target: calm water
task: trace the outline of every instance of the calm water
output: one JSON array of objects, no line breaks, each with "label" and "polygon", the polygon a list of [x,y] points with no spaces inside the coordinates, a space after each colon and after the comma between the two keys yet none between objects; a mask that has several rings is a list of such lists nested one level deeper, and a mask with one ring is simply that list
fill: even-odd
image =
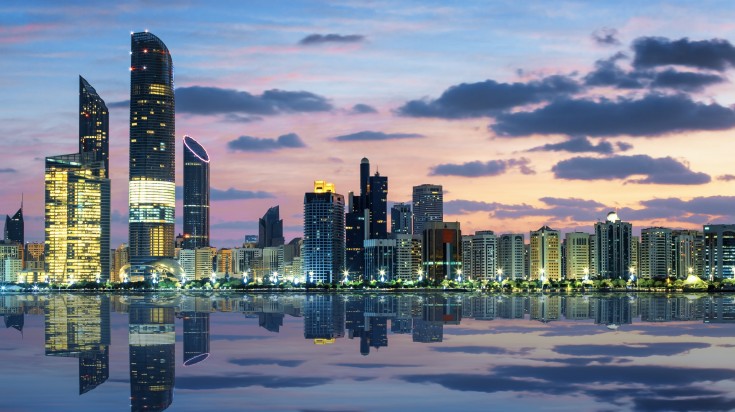
[{"label": "calm water", "polygon": [[735,297],[685,295],[493,296],[474,294],[314,294],[176,295],[138,296],[62,294],[42,295],[0,295],[0,304],[6,328],[0,330],[0,411],[96,411],[157,410],[184,411],[224,410],[413,411],[573,409],[578,410],[735,410]]}]

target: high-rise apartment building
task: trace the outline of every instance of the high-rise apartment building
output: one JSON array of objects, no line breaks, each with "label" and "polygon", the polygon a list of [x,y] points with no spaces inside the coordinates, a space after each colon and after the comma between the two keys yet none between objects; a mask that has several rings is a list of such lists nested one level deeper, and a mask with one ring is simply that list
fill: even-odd
[{"label": "high-rise apartment building", "polygon": [[262,248],[271,247],[275,247],[283,245],[285,241],[283,234],[283,221],[280,217],[279,206],[275,206],[270,208],[269,208],[262,218],[259,219],[259,228],[258,247]]},{"label": "high-rise apartment building", "polygon": [[396,270],[395,266],[396,258],[396,239],[369,239],[364,241],[365,265],[365,276],[366,280],[389,281],[396,279]]},{"label": "high-rise apartment building", "polygon": [[731,278],[735,277],[735,225],[731,224],[720,224],[716,225],[704,225],[704,275],[707,279],[722,278]]},{"label": "high-rise apartment building", "polygon": [[630,223],[621,221],[616,212],[609,212],[605,222],[598,222],[594,224],[595,230],[596,275],[608,279],[629,279],[631,267],[632,231],[632,226]]},{"label": "high-rise apartment building", "polygon": [[498,275],[506,279],[512,279],[514,280],[525,278],[525,247],[524,234],[501,234],[498,239]]},{"label": "high-rise apartment building", "polygon": [[173,67],[170,51],[158,37],[146,31],[131,34],[130,130],[129,171],[129,239],[131,271],[140,274],[147,274],[147,264],[162,258],[172,258],[174,254],[175,192],[175,119]]},{"label": "high-rise apartment building", "polygon": [[209,246],[210,202],[210,174],[209,167],[210,159],[208,153],[201,144],[189,136],[184,136],[183,140],[184,162],[183,201],[183,216],[184,238],[182,247],[186,249],[195,249]]},{"label": "high-rise apartment building", "polygon": [[690,275],[703,276],[704,272],[704,236],[703,232],[695,230],[674,230],[672,233],[672,240],[674,244],[674,254],[672,259],[673,271],[676,277],[681,279],[685,279]]},{"label": "high-rise apartment building", "polygon": [[[470,252],[470,268],[463,268],[463,272],[466,278],[474,280],[492,280],[499,276],[497,262],[497,239],[493,231],[478,231],[472,237]],[[463,261],[465,259],[463,254]]]},{"label": "high-rise apartment building", "polygon": [[658,227],[642,228],[641,235],[640,278],[649,279],[657,277],[666,277],[671,276],[673,267],[672,262],[673,247],[672,234],[672,230],[668,228]]},{"label": "high-rise apartment building", "polygon": [[429,222],[439,222],[443,221],[443,189],[441,185],[424,184],[413,187],[413,234],[422,234],[426,223]]},{"label": "high-rise apartment building", "polygon": [[589,244],[590,234],[581,232],[574,232],[565,234],[566,248],[565,253],[566,275],[566,279],[582,280],[589,277],[590,271],[590,257]]},{"label": "high-rise apartment building", "polygon": [[305,193],[304,200],[304,229],[302,263],[302,269],[307,282],[333,282],[339,280],[342,272],[345,268],[345,231],[344,196],[336,193],[333,184],[322,181],[314,181],[314,191]]},{"label": "high-rise apartment building", "polygon": [[530,278],[534,280],[542,279],[551,280],[557,280],[561,279],[561,247],[560,232],[552,229],[547,226],[544,226],[538,230],[530,232]]},{"label": "high-rise apartment building", "polygon": [[81,76],[79,76],[79,153],[91,152],[95,153],[95,160],[104,162],[105,177],[109,179],[109,113],[105,103],[100,97],[94,88]]},{"label": "high-rise apartment building", "polygon": [[435,282],[440,282],[444,280],[455,280],[461,275],[462,265],[462,257],[461,242],[462,236],[459,222],[446,222],[428,221],[423,226],[422,249],[422,257],[423,271],[428,280]]},{"label": "high-rise apartment building", "polygon": [[395,235],[398,234],[413,234],[412,227],[412,214],[411,205],[407,203],[395,203],[391,209],[391,233]]}]

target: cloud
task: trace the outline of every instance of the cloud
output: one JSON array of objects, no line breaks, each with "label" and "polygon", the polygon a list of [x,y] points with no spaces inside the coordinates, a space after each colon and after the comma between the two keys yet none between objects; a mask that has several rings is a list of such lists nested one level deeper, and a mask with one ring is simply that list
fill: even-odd
[{"label": "cloud", "polygon": [[618,32],[615,28],[603,27],[596,30],[591,34],[592,39],[598,44],[607,46],[611,46],[620,45],[621,43],[618,37]]},{"label": "cloud", "polygon": [[239,358],[237,359],[230,359],[228,362],[236,365],[245,366],[273,365],[292,368],[297,367],[306,362],[302,360],[289,360],[270,358]]},{"label": "cloud", "polygon": [[698,342],[658,342],[656,343],[644,343],[633,345],[567,345],[554,347],[555,352],[566,355],[579,356],[595,356],[630,357],[671,356],[683,354],[695,349],[699,349],[710,348],[710,344]]},{"label": "cloud", "polygon": [[633,73],[625,71],[617,65],[617,60],[627,59],[627,57],[623,52],[619,52],[606,59],[602,59],[595,62],[595,69],[584,77],[584,84],[590,86],[611,86],[623,89],[639,89],[644,87],[642,81],[645,77],[649,77],[649,74],[637,72]]},{"label": "cloud", "polygon": [[480,211],[484,211],[488,212],[496,210],[501,204],[495,202],[491,203],[482,201],[462,200],[453,200],[449,201],[445,201],[443,207],[445,215],[459,215],[477,212]]},{"label": "cloud", "polygon": [[490,116],[507,109],[548,100],[580,91],[581,87],[576,81],[566,76],[556,75],[525,83],[499,83],[493,80],[475,83],[464,83],[453,86],[444,91],[438,99],[426,99],[409,101],[396,110],[399,115],[413,117],[430,117],[450,119],[457,119]]},{"label": "cloud", "polygon": [[632,47],[635,53],[633,66],[637,68],[648,68],[660,66],[677,65],[718,71],[722,72],[735,65],[735,47],[725,39],[716,39],[697,41],[691,41],[687,38],[672,41],[667,38],[659,37],[641,37],[634,41]]},{"label": "cloud", "polygon": [[457,176],[470,177],[495,176],[506,173],[510,168],[517,167],[524,175],[535,174],[535,172],[530,166],[530,160],[526,158],[518,158],[520,159],[496,160],[491,160],[486,162],[478,161],[469,162],[461,164],[442,164],[432,167],[429,175],[440,176]]},{"label": "cloud", "polygon": [[350,368],[373,369],[392,368],[396,368],[417,367],[421,365],[405,365],[390,363],[335,363],[334,366],[338,366]]},{"label": "cloud", "polygon": [[108,109],[122,108],[129,109],[130,105],[130,100],[125,100],[121,101],[113,102],[107,104]]},{"label": "cloud", "polygon": [[602,137],[623,135],[636,136],[659,136],[672,133],[701,130],[726,130],[735,127],[735,110],[720,105],[716,103],[708,104],[691,101],[689,96],[681,94],[671,95],[649,94],[640,99],[634,99],[621,97],[616,100],[603,99],[596,101],[585,99],[562,99],[555,101],[544,107],[528,112],[505,113],[497,116],[494,124],[489,127],[499,136],[509,137],[542,134],[588,135],[594,137]]},{"label": "cloud", "polygon": [[17,169],[13,168],[0,168],[0,174],[17,173]]},{"label": "cloud", "polygon": [[555,177],[560,179],[579,180],[623,179],[631,176],[644,175],[644,179],[628,180],[632,183],[649,184],[662,184],[693,185],[709,183],[712,179],[708,174],[691,171],[688,166],[670,157],[660,158],[653,158],[647,155],[634,155],[632,156],[615,156],[604,158],[576,157],[561,161],[552,167]]},{"label": "cloud", "polygon": [[651,85],[652,87],[667,88],[692,92],[699,91],[710,85],[721,83],[726,80],[719,75],[693,72],[682,72],[671,69],[667,70],[657,73]]},{"label": "cloud", "polygon": [[339,141],[376,141],[385,140],[404,139],[421,138],[425,137],[424,135],[415,133],[388,133],[372,131],[362,131],[360,132],[333,137],[332,140]]},{"label": "cloud", "polygon": [[299,41],[299,44],[306,46],[319,45],[327,43],[357,43],[365,41],[365,36],[361,35],[354,34],[350,35],[343,35],[331,33],[332,34],[311,34],[305,37]]},{"label": "cloud", "polygon": [[[578,137],[573,137],[566,141],[560,143],[548,144],[530,149],[529,152],[548,151],[563,151],[575,153],[590,152],[604,154],[611,154],[615,151],[613,145],[609,142],[603,141],[595,145],[590,140],[583,136]],[[626,150],[630,148],[624,144],[621,148],[618,144],[618,150]]]},{"label": "cloud", "polygon": [[373,107],[369,105],[360,103],[361,104],[355,104],[352,108],[350,112],[352,114],[367,114],[378,113],[378,111]]},{"label": "cloud", "polygon": [[244,91],[202,86],[176,88],[176,107],[177,113],[184,113],[202,115],[224,114],[231,113],[245,113],[257,115],[273,115],[285,113],[312,112],[318,112],[331,111],[333,107],[326,98],[307,91],[287,91],[275,89],[265,91],[260,95],[254,95]]},{"label": "cloud", "polygon": [[532,348],[509,349],[504,347],[492,346],[459,346],[453,347],[443,346],[441,347],[432,347],[432,350],[436,352],[449,353],[481,354],[500,355],[526,355],[531,352]]},{"label": "cloud", "polygon": [[258,386],[269,388],[306,388],[320,386],[331,382],[329,378],[307,377],[285,377],[253,375],[245,376],[187,376],[177,377],[175,387],[178,389],[201,390],[209,390],[239,388]]},{"label": "cloud", "polygon": [[231,122],[242,123],[249,123],[263,120],[263,118],[259,116],[247,115],[242,115],[231,113],[224,116],[224,120]]},{"label": "cloud", "polygon": [[717,180],[722,181],[729,182],[735,180],[735,175],[730,174],[727,174],[723,175],[717,176]]},{"label": "cloud", "polygon": [[[210,200],[215,201],[240,200],[259,199],[274,198],[275,196],[271,193],[263,191],[255,191],[241,190],[233,188],[229,188],[225,190],[210,187]],[[183,186],[177,186],[175,191],[176,199],[183,199]],[[127,223],[127,216],[125,216],[125,220]]]},{"label": "cloud", "polygon": [[307,146],[296,133],[290,133],[274,139],[268,138],[260,138],[249,136],[241,136],[227,143],[228,148],[233,151],[267,152],[287,148],[302,148]]}]

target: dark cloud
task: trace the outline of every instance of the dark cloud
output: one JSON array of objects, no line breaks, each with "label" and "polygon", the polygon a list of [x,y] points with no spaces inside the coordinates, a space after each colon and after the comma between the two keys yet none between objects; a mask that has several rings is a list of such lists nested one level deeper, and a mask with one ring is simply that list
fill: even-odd
[{"label": "dark cloud", "polygon": [[579,356],[601,356],[626,357],[672,356],[682,354],[690,351],[694,349],[702,349],[711,347],[708,343],[694,342],[658,342],[656,343],[645,343],[633,345],[571,345],[557,346],[554,350],[558,353],[566,355]]},{"label": "dark cloud", "polygon": [[615,28],[604,27],[594,31],[591,35],[592,39],[598,44],[607,46],[611,46],[620,45],[621,43],[618,37],[618,32]]},{"label": "dark cloud", "polygon": [[17,169],[11,168],[0,168],[0,174],[17,173]]},{"label": "dark cloud", "polygon": [[605,207],[605,205],[599,202],[592,200],[588,200],[576,198],[567,198],[547,197],[543,197],[539,199],[539,200],[550,206],[572,207],[581,208],[592,208],[596,209]]},{"label": "dark cloud", "polygon": [[241,136],[234,140],[228,142],[227,145],[230,150],[235,151],[267,152],[287,148],[302,148],[307,146],[296,133],[290,133],[274,139],[268,138],[260,138],[249,136]]},{"label": "dark cloud", "polygon": [[620,52],[606,59],[602,59],[595,62],[595,69],[584,77],[585,84],[589,86],[609,86],[624,89],[639,89],[644,87],[642,80],[649,76],[645,73],[634,72],[634,73],[626,71],[617,65],[617,60],[628,59],[624,53]]},{"label": "dark cloud", "polygon": [[633,66],[637,68],[647,68],[670,65],[678,65],[710,70],[723,71],[735,65],[735,47],[726,40],[722,39],[716,39],[697,41],[691,41],[687,38],[672,41],[668,38],[658,37],[641,37],[634,41],[632,47],[635,53]]},{"label": "dark cloud", "polygon": [[283,113],[314,112],[331,111],[333,107],[326,98],[307,91],[287,91],[275,89],[265,91],[260,95],[254,95],[244,91],[202,86],[176,88],[176,112],[201,115],[208,115],[234,113],[246,113],[256,115],[274,115]]},{"label": "dark cloud", "polygon": [[651,86],[661,88],[668,88],[676,90],[682,90],[690,92],[700,91],[708,86],[724,82],[726,80],[719,75],[693,72],[684,72],[668,69],[656,74]]},{"label": "dark cloud", "polygon": [[712,177],[704,173],[694,172],[686,165],[670,157],[660,158],[653,158],[647,155],[634,155],[632,156],[613,156],[605,158],[577,157],[561,161],[552,167],[555,177],[560,179],[593,180],[625,179],[631,176],[644,175],[646,178],[629,180],[628,182],[643,184],[661,184],[694,185],[709,183]]},{"label": "dark cloud", "polygon": [[327,384],[332,381],[330,379],[314,377],[285,377],[253,375],[245,376],[187,376],[177,377],[175,385],[176,389],[203,390],[209,390],[239,388],[259,386],[267,388],[309,388]]},{"label": "dark cloud", "polygon": [[629,143],[625,142],[617,142],[616,145],[619,151],[625,151],[629,150],[633,148],[633,145]]},{"label": "dark cloud", "polygon": [[722,181],[729,182],[735,180],[735,175],[730,174],[727,174],[723,175],[717,176],[717,180]]},{"label": "dark cloud", "polygon": [[[210,190],[210,199],[214,201],[241,200],[274,198],[275,197],[272,193],[261,191],[254,191],[242,190],[231,188],[224,190],[211,187]],[[176,199],[183,199],[183,186],[177,186],[175,191]],[[127,216],[125,218],[127,222]]]},{"label": "dark cloud", "polygon": [[450,201],[445,201],[443,207],[445,214],[452,215],[458,215],[471,213],[481,211],[493,211],[497,208],[502,205],[498,203],[490,203],[482,201],[462,200],[452,200]]},{"label": "dark cloud", "polygon": [[502,347],[490,346],[459,346],[453,347],[443,346],[431,347],[434,352],[449,353],[485,354],[498,355],[525,355],[531,352],[532,348],[526,348],[510,349]]},{"label": "dark cloud", "polygon": [[340,366],[349,368],[370,369],[394,368],[401,367],[399,368],[410,367],[417,367],[421,365],[404,365],[389,363],[337,363],[333,366]]},{"label": "dark cloud", "polygon": [[671,398],[663,397],[655,397],[637,398],[634,400],[636,409],[644,411],[730,411],[735,409],[735,399],[724,396],[702,396],[681,398],[682,395],[674,394],[671,396],[680,396]]},{"label": "dark cloud", "polygon": [[528,112],[505,113],[497,116],[494,124],[489,127],[499,136],[509,137],[542,134],[588,135],[594,137],[600,137],[624,135],[635,136],[658,136],[670,133],[701,130],[726,130],[735,127],[735,110],[714,103],[710,104],[695,102],[688,96],[682,94],[672,95],[649,94],[640,99],[620,98],[616,100],[602,99],[598,101],[583,99],[563,99],[555,101],[544,107]]},{"label": "dark cloud", "polygon": [[236,365],[243,366],[275,365],[278,366],[291,368],[298,367],[306,361],[300,360],[289,360],[269,358],[239,358],[237,359],[230,359],[228,362]]},{"label": "dark cloud", "polygon": [[122,101],[112,102],[107,104],[108,109],[112,109],[121,108],[129,109],[130,105],[130,100],[124,100]]},{"label": "dark cloud", "polygon": [[299,41],[299,44],[307,46],[314,45],[318,45],[328,43],[357,43],[361,42],[365,40],[365,36],[353,34],[354,35],[326,34],[327,35],[319,34],[312,34],[305,37]]},{"label": "dark cloud", "polygon": [[373,107],[369,105],[365,104],[355,104],[352,108],[350,112],[352,114],[367,114],[378,113],[378,111]]},{"label": "dark cloud", "polygon": [[497,160],[491,160],[486,162],[476,161],[460,164],[441,164],[433,167],[429,175],[448,176],[478,177],[485,176],[495,176],[503,174],[513,167],[518,167],[522,174],[535,174],[535,172],[530,166],[530,160],[526,158],[518,158],[520,159]]},{"label": "dark cloud", "polygon": [[490,116],[496,114],[500,111],[527,104],[550,100],[556,97],[575,93],[581,90],[581,86],[574,80],[566,76],[554,75],[535,81],[524,83],[499,83],[493,80],[476,83],[464,83],[453,86],[443,92],[439,99],[426,99],[409,101],[395,111],[400,115],[414,117],[431,117],[451,119],[457,119]]},{"label": "dark cloud", "polygon": [[231,113],[224,116],[224,120],[231,122],[242,123],[249,123],[263,120],[263,118],[259,116],[247,115],[242,115]]},{"label": "dark cloud", "polygon": [[[546,151],[563,151],[575,153],[590,152],[604,154],[612,154],[615,150],[611,142],[603,141],[595,145],[587,138],[583,136],[578,137],[572,137],[562,143],[548,144],[530,149],[529,152]],[[629,149],[624,146],[625,150]],[[619,151],[621,149],[618,145]]]},{"label": "dark cloud", "polygon": [[339,141],[376,141],[385,140],[406,139],[421,138],[425,137],[424,135],[415,133],[388,133],[373,131],[362,131],[360,132],[333,137],[332,140]]},{"label": "dark cloud", "polygon": [[664,217],[679,216],[683,214],[690,214],[703,216],[705,219],[726,216],[732,217],[735,216],[735,211],[732,206],[735,202],[735,196],[712,196],[708,197],[696,197],[689,200],[683,200],[679,198],[671,198],[653,199],[639,202],[645,211],[654,212],[659,216]]}]

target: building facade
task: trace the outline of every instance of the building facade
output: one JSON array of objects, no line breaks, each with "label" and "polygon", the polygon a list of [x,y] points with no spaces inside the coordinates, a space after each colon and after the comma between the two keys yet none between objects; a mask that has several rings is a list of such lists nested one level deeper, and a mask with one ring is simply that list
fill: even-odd
[{"label": "building facade", "polygon": [[598,222],[594,225],[595,231],[596,275],[608,279],[628,279],[631,271],[632,227],[630,223],[621,221],[616,212],[609,212],[605,222]]},{"label": "building facade", "polygon": [[565,234],[566,247],[565,254],[566,274],[566,279],[581,280],[589,278],[590,270],[590,250],[589,246],[590,234],[581,232],[574,232]]},{"label": "building facade", "polygon": [[395,235],[400,234],[413,234],[412,227],[412,214],[411,205],[407,203],[395,203],[391,209],[391,233]]},{"label": "building facade", "polygon": [[731,278],[735,277],[735,225],[729,224],[724,224],[720,225],[704,225],[704,275],[707,279],[722,278]]},{"label": "building facade", "polygon": [[422,258],[423,272],[427,279],[433,282],[440,282],[444,280],[456,280],[461,274],[462,267],[461,242],[462,236],[459,222],[442,222],[430,221],[423,224],[422,251]]},{"label": "building facade", "polygon": [[259,219],[259,229],[258,246],[261,248],[282,246],[285,242],[283,234],[283,221],[280,217],[279,206],[276,206],[269,208],[262,218]]},{"label": "building facade", "polygon": [[525,238],[524,234],[501,234],[498,240],[498,274],[504,278],[516,280],[525,278]]},{"label": "building facade", "polygon": [[79,153],[91,152],[95,153],[95,160],[104,162],[105,177],[109,179],[109,113],[105,103],[101,98],[93,87],[81,76],[79,76]]},{"label": "building facade", "polygon": [[310,282],[322,282],[331,283],[338,280],[340,275],[345,269],[345,231],[344,196],[336,193],[333,184],[322,181],[316,181],[314,185],[314,191],[305,193],[304,200],[304,229],[302,263],[302,268],[306,280]]},{"label": "building facade", "polygon": [[659,227],[643,228],[641,232],[640,278],[649,279],[657,277],[667,277],[671,276],[673,267],[672,258],[674,247],[672,239],[672,230],[668,228]]},{"label": "building facade", "polygon": [[544,226],[538,230],[530,232],[530,279],[535,280],[543,279],[546,280],[561,280],[561,247],[560,232],[552,229],[547,226]]},{"label": "building facade", "polygon": [[426,223],[429,222],[439,222],[443,221],[443,189],[441,185],[425,184],[413,187],[413,234],[422,234]]},{"label": "building facade", "polygon": [[184,136],[183,140],[184,162],[183,203],[183,220],[184,238],[182,247],[186,249],[194,249],[209,246],[210,204],[210,174],[209,167],[210,159],[208,154],[202,145],[190,136]]}]

